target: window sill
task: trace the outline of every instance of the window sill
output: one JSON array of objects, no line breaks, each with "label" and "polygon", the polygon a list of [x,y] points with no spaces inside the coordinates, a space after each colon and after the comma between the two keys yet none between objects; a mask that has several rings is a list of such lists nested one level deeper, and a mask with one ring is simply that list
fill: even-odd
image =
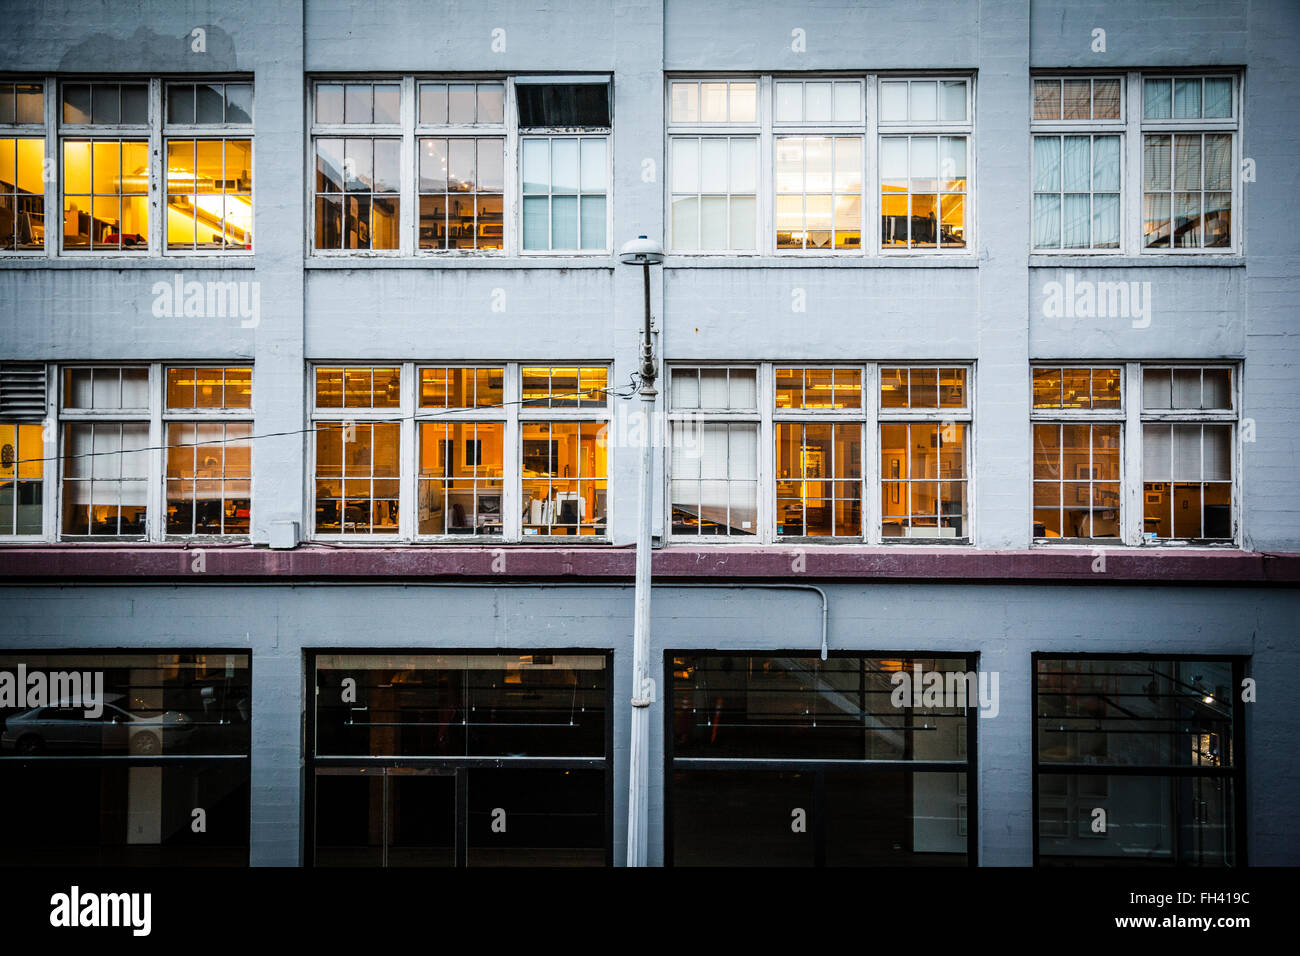
[{"label": "window sill", "polygon": [[432,256],[410,257],[335,256],[323,257],[308,257],[304,264],[305,269],[343,270],[380,268],[407,269],[477,269],[500,270],[543,269],[602,269],[612,271],[617,263],[610,255],[576,256],[571,257],[551,256],[505,257],[477,257],[461,256],[442,258]]},{"label": "window sill", "polygon": [[1244,256],[1234,254],[1224,255],[1167,253],[1133,256],[1102,253],[1086,254],[1048,254],[1034,253],[1029,256],[1029,268],[1142,268],[1146,267],[1169,268],[1199,267],[1236,268],[1246,267],[1246,260]]},{"label": "window sill", "polygon": [[33,256],[29,257],[0,257],[0,269],[49,269],[158,270],[173,271],[203,269],[213,270],[254,269],[256,265],[252,253],[226,257],[210,256],[125,257],[119,258],[92,256],[63,257],[55,258]]},{"label": "window sill", "polygon": [[685,269],[704,268],[725,269],[748,268],[850,268],[976,268],[980,265],[978,257],[971,255],[906,255],[894,254],[870,257],[752,256],[726,256],[669,254],[663,263],[664,269]]}]

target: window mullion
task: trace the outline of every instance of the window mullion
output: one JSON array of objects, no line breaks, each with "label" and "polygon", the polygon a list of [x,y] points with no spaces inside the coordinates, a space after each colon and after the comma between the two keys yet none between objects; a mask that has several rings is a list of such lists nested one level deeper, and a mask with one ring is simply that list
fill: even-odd
[{"label": "window mullion", "polygon": [[[161,256],[165,245],[163,236],[166,171],[165,153],[162,135],[163,113],[162,80],[156,76],[149,80],[148,93],[149,100],[148,159],[148,217],[149,239],[147,246],[149,256]],[[121,222],[125,220],[125,195],[119,197]],[[119,183],[119,194],[123,193],[126,187]]]},{"label": "window mullion", "polygon": [[502,484],[503,518],[502,530],[505,540],[516,542],[522,540],[522,436],[519,401],[521,396],[521,364],[517,362],[507,362],[504,367],[503,378],[504,425],[503,434],[503,479]]},{"label": "window mullion", "polygon": [[163,476],[168,455],[162,447],[166,442],[162,414],[164,379],[159,363],[151,363],[148,368],[149,433],[148,471],[146,483],[146,521],[145,536],[147,540],[162,540],[165,536],[165,492]]},{"label": "window mullion", "polygon": [[1121,250],[1128,255],[1136,255],[1141,252],[1143,237],[1141,228],[1145,190],[1143,157],[1144,139],[1141,127],[1141,73],[1131,71],[1127,76],[1125,104],[1125,127],[1124,148],[1127,169],[1121,171],[1130,178],[1127,190],[1122,189],[1126,184],[1121,180],[1121,201],[1123,216]]},{"label": "window mullion", "polygon": [[[399,159],[399,256],[413,256],[418,246],[418,222],[417,155],[414,130],[417,105],[416,86],[412,75],[404,75],[400,82],[401,153]],[[408,391],[403,385],[403,396]]]},{"label": "window mullion", "polygon": [[879,546],[882,542],[882,504],[880,462],[880,400],[878,380],[879,364],[869,362],[863,370],[863,406],[865,413],[862,460],[863,468],[863,478],[865,482],[863,518],[865,539],[868,544]]},{"label": "window mullion", "polygon": [[771,75],[763,75],[759,79],[757,108],[759,112],[758,119],[759,135],[758,178],[756,184],[758,195],[757,211],[761,233],[757,250],[759,255],[773,255],[775,251],[775,178],[773,120],[773,86]]},{"label": "window mullion", "polygon": [[1143,462],[1142,427],[1141,420],[1143,383],[1140,363],[1130,362],[1124,367],[1124,395],[1125,421],[1121,428],[1121,539],[1127,546],[1136,546],[1142,543],[1144,529]]},{"label": "window mullion", "polygon": [[417,482],[416,476],[419,462],[416,440],[418,427],[414,419],[418,391],[414,363],[408,361],[400,364],[401,385],[400,396],[401,418],[399,426],[399,511],[398,534],[404,541],[412,540],[418,527],[418,516],[416,512],[418,505]]},{"label": "window mullion", "polygon": [[62,167],[61,144],[59,136],[60,102],[60,91],[56,76],[44,76],[44,133],[46,170],[52,170],[55,175],[44,175],[45,245],[45,258],[56,258],[61,249],[63,241]]}]

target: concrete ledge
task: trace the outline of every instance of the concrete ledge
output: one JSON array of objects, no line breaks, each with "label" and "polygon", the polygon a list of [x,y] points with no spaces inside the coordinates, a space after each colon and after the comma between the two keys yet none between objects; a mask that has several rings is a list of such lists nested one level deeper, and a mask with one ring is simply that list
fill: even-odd
[{"label": "concrete ledge", "polygon": [[[0,547],[0,576],[8,582],[68,584],[125,579],[179,581],[251,580],[448,579],[513,580],[517,579],[632,580],[635,554],[631,547],[595,546],[583,547],[510,545],[471,547],[449,545],[357,546],[305,545],[283,552],[250,545],[213,544],[208,546],[79,544]],[[718,581],[749,580],[807,581],[816,579],[981,582],[1044,582],[1180,584],[1300,585],[1300,554],[1267,554],[1225,549],[1105,549],[1105,571],[1092,571],[1099,552],[1076,548],[999,551],[917,546],[871,547],[836,546],[696,547],[673,545],[654,554],[654,574],[661,579]]]}]

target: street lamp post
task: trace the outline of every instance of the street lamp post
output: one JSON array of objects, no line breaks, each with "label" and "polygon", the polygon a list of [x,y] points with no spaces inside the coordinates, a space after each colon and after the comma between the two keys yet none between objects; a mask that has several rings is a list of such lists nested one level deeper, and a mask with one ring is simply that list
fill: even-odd
[{"label": "street lamp post", "polygon": [[630,745],[627,856],[627,866],[645,866],[647,861],[648,823],[648,763],[650,706],[654,699],[649,650],[651,575],[651,544],[653,513],[653,446],[651,425],[657,393],[655,386],[657,370],[653,349],[651,323],[650,266],[662,264],[664,256],[662,245],[643,236],[625,243],[620,252],[621,263],[642,267],[644,288],[644,324],[639,366],[639,389],[643,429],[639,483],[639,506],[636,551],[631,741]]}]

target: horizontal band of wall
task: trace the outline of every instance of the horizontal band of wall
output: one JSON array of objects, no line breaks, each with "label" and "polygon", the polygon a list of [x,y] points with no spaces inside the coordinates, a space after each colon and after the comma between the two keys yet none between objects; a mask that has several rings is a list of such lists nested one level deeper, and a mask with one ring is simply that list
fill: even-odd
[{"label": "horizontal band of wall", "polygon": [[[594,545],[586,547],[407,545],[304,545],[280,552],[245,544],[181,545],[76,544],[0,548],[0,576],[8,582],[74,583],[97,580],[146,579],[200,583],[217,579],[338,580],[353,579],[552,579],[632,582],[636,557],[632,548]],[[653,573],[658,579],[723,581],[775,579],[784,582],[819,579],[984,582],[1030,581],[1090,583],[1300,585],[1300,554],[1273,554],[1224,549],[1115,549],[1053,548],[1002,551],[915,546],[827,546],[705,547],[674,545],[654,552]]]}]

